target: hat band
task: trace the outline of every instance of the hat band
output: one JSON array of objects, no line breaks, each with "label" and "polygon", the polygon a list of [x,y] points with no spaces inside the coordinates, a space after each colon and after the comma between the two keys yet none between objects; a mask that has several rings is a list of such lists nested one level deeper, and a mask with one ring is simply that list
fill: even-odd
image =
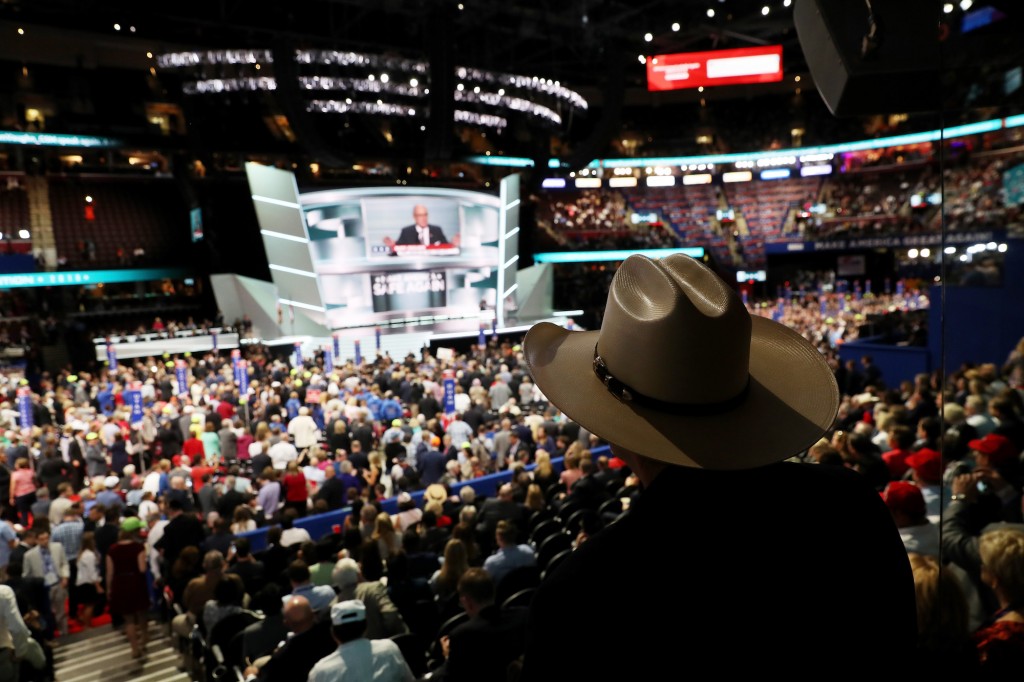
[{"label": "hat band", "polygon": [[691,416],[697,416],[717,414],[729,411],[739,406],[745,399],[749,390],[749,374],[743,388],[734,396],[723,401],[704,403],[680,403],[660,400],[640,393],[611,374],[604,360],[598,353],[597,344],[595,344],[593,366],[594,372],[613,396],[622,402],[634,404],[661,411]]}]

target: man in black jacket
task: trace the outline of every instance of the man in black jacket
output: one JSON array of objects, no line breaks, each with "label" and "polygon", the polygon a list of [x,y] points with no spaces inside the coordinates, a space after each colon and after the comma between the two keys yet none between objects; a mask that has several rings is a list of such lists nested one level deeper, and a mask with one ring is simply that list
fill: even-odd
[{"label": "man in black jacket", "polygon": [[[649,679],[673,670],[715,669],[720,676],[748,676],[772,669],[795,679],[811,679],[838,662],[846,675],[870,675],[883,668],[903,673],[916,662],[917,612],[913,572],[898,530],[881,497],[864,475],[850,468],[788,462],[832,430],[841,400],[835,376],[823,355],[797,332],[765,317],[751,316],[736,291],[700,261],[677,254],[656,260],[633,254],[620,265],[613,278],[600,331],[571,331],[543,321],[532,328],[524,341],[524,358],[536,383],[548,400],[587,430],[607,441],[644,488],[619,519],[582,543],[543,580],[532,599],[520,682],[569,679]],[[736,613],[773,614],[756,632],[742,633],[736,629]],[[618,656],[572,656],[609,637],[609,622]],[[822,611],[842,615],[821,626]],[[611,598],[597,597],[613,583],[617,586]],[[867,631],[871,646],[855,646]]]},{"label": "man in black jacket", "polygon": [[347,503],[346,492],[344,484],[339,477],[341,472],[337,475],[330,475],[335,473],[335,467],[331,466],[326,469],[328,475],[314,496],[314,501],[319,500],[325,500],[328,510],[336,510],[345,507]]},{"label": "man in black jacket", "polygon": [[173,498],[168,501],[168,515],[170,519],[165,527],[162,537],[156,542],[155,547],[161,554],[165,569],[162,575],[170,575],[169,571],[180,553],[187,546],[201,547],[206,537],[203,525],[193,513],[185,512],[180,500]]},{"label": "man in black jacket", "polygon": [[331,635],[330,626],[330,617],[318,618],[305,596],[290,596],[283,607],[283,622],[292,635],[286,639],[284,644],[276,649],[267,661],[261,666],[250,666],[244,672],[244,676],[255,675],[260,682],[290,682],[294,680],[305,680],[313,666],[320,660],[337,649],[337,644]]},{"label": "man in black jacket", "polygon": [[523,653],[526,634],[526,611],[517,609],[501,609],[495,602],[495,584],[490,575],[483,568],[469,568],[459,580],[457,589],[460,600],[469,619],[441,638],[441,646],[446,662],[432,674],[431,679],[452,682],[508,679],[510,665]]}]

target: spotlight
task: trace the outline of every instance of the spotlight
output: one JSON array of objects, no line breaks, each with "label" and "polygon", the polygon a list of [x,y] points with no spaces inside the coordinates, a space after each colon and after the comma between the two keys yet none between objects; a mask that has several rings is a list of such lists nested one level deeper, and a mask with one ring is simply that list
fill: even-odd
[{"label": "spotlight", "polygon": [[22,239],[28,239],[30,238],[30,234],[29,230],[25,229],[20,229],[18,233],[19,238]]},{"label": "spotlight", "polygon": [[763,6],[761,12],[763,16],[767,16],[769,14],[770,10],[769,6],[765,5],[767,6]]},{"label": "spotlight", "polygon": [[645,33],[644,38],[645,42],[651,42],[653,39],[653,34],[651,33]]},{"label": "spotlight", "polygon": [[680,23],[676,22],[671,25],[671,29],[673,32],[677,32],[681,29]]},{"label": "spotlight", "polygon": [[715,14],[715,10],[713,8],[709,8],[706,13],[708,18],[714,18]]},{"label": "spotlight", "polygon": [[922,248],[920,251],[920,256],[923,258],[929,258],[930,256],[930,249],[928,248]]},{"label": "spotlight", "polygon": [[908,250],[907,254],[908,258],[915,259],[918,257],[919,253],[917,249],[916,248],[912,248]]},{"label": "spotlight", "polygon": [[971,8],[973,4],[973,0],[961,0],[960,4],[960,8],[965,12]]}]

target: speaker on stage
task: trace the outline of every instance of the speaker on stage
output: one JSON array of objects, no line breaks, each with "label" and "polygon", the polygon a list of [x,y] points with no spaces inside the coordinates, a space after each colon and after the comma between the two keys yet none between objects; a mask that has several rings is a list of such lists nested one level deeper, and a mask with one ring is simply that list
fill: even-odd
[{"label": "speaker on stage", "polygon": [[831,112],[838,117],[905,112],[930,112],[939,109],[941,98],[939,20],[940,4],[932,0],[795,0],[794,21],[799,41],[817,89]]}]

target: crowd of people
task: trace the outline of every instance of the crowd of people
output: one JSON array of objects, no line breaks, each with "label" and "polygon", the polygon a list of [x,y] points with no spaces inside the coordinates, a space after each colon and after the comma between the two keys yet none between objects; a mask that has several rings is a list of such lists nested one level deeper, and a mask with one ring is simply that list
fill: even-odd
[{"label": "crowd of people", "polygon": [[[282,596],[291,596],[300,564],[315,571],[318,587],[341,587],[330,576],[338,557],[359,560],[362,573],[374,575],[366,540],[379,551],[377,575],[389,574],[393,600],[405,610],[414,602],[395,595],[401,562],[419,536],[433,554],[417,575],[454,596],[459,575],[440,570],[448,539],[463,537],[468,564],[497,573],[503,538],[514,537],[517,548],[526,538],[527,463],[569,455],[574,473],[597,440],[559,420],[522,367],[518,346],[493,343],[460,361],[452,415],[444,413],[441,372],[451,367],[427,354],[395,363],[387,355],[357,368],[351,361],[325,373],[322,356],[295,367],[259,346],[248,346],[250,391],[240,396],[227,353],[191,357],[188,384],[180,393],[173,364],[149,358],[126,362],[110,372],[45,375],[32,392],[33,429],[20,432],[9,400],[3,404],[4,431],[0,489],[6,490],[3,529],[18,547],[0,558],[8,578],[43,581],[44,591],[17,590],[23,614],[36,614],[34,636],[45,648],[105,611],[122,619],[135,656],[145,657],[144,620],[160,604],[166,588],[188,618],[175,622],[182,637],[204,619],[215,579],[200,593],[188,585],[201,574],[229,573],[253,560],[245,548],[245,531],[270,528],[270,555],[259,557],[265,570],[236,597],[268,609],[260,591],[272,583]],[[350,526],[319,544],[294,523],[303,516],[351,507]],[[516,479],[476,510],[469,479],[515,468]],[[141,379],[142,419],[133,420],[125,389]],[[32,546],[50,547],[51,563],[33,564],[25,555]],[[401,511],[393,516],[381,511],[381,501],[397,496]],[[308,595],[318,615],[333,597]],[[422,505],[411,504],[410,492],[428,490]],[[447,611],[457,610],[458,598],[444,602]],[[273,664],[259,677],[275,680]]]},{"label": "crowd of people", "polygon": [[[246,346],[248,390],[242,394],[228,352],[188,356],[186,385],[180,386],[173,359],[142,358],[93,372],[43,374],[35,383],[4,376],[0,489],[4,491],[0,570],[11,605],[10,626],[23,680],[52,680],[53,645],[105,613],[122,627],[137,659],[147,656],[147,619],[165,617],[184,642],[194,630],[209,638],[220,620],[242,612],[253,615],[241,668],[256,679],[326,679],[345,662],[329,658],[340,643],[359,642],[362,660],[393,661],[403,680],[414,675],[383,641],[412,631],[430,639],[445,619],[465,612],[473,623],[437,639],[445,644],[430,661],[436,679],[499,679],[472,671],[517,665],[526,636],[521,612],[500,608],[504,581],[515,569],[548,563],[532,531],[540,514],[577,507],[596,512],[610,499],[627,505],[641,487],[629,467],[613,455],[593,453],[605,443],[565,416],[534,383],[517,340],[493,340],[443,362],[427,351],[398,361],[384,355],[358,366],[349,360],[328,370],[320,353],[298,365],[257,344]],[[860,471],[884,499],[901,529],[923,595],[935,593],[924,581],[958,577],[936,609],[962,608],[969,617],[954,629],[921,606],[922,651],[943,660],[955,653],[979,666],[990,656],[1019,656],[1024,629],[1019,590],[1007,571],[1021,571],[1024,555],[1015,553],[1021,530],[1024,435],[1024,348],[1015,349],[1003,367],[987,364],[891,385],[868,358],[839,364],[835,349],[854,337],[858,319],[922,300],[914,291],[902,296],[884,295],[789,301],[781,306],[748,305],[753,315],[772,316],[807,337],[828,359],[843,395],[834,429],[798,459]],[[311,537],[300,518],[350,508],[343,524],[324,537]],[[492,498],[477,494],[470,482],[498,471],[512,474]],[[17,388],[31,388],[32,429],[21,431]],[[454,406],[444,407],[443,375],[455,372]],[[614,515],[574,531],[573,548]],[[266,532],[267,549],[253,550],[251,531]],[[199,664],[184,645],[180,665],[187,670]],[[983,532],[994,522],[1004,534],[997,542]],[[385,501],[397,498],[397,512],[383,511]],[[133,416],[132,389],[142,394]]]},{"label": "crowd of people", "polygon": [[[455,414],[443,413],[440,372],[450,368],[428,354],[396,363],[385,356],[360,368],[348,363],[327,374],[321,356],[296,368],[254,346],[250,392],[241,400],[228,357],[212,353],[191,357],[187,391],[178,394],[171,371],[151,357],[109,373],[47,376],[34,393],[34,429],[25,435],[9,420],[3,433],[4,513],[0,565],[30,634],[52,660],[51,644],[105,610],[123,624],[135,656],[145,656],[145,620],[159,607],[165,589],[180,608],[173,630],[185,637],[198,623],[207,635],[220,617],[248,608],[262,611],[264,627],[302,634],[312,649],[275,651],[267,632],[248,657],[249,674],[271,681],[300,667],[307,673],[338,644],[329,631],[344,622],[355,598],[364,604],[369,639],[387,638],[423,625],[415,604],[425,596],[438,606],[433,619],[457,613],[463,590],[493,607],[495,586],[510,568],[538,562],[527,530],[528,514],[559,503],[557,488],[595,509],[626,483],[629,473],[590,453],[601,441],[553,409],[524,370],[518,346],[492,343],[459,358]],[[954,597],[964,596],[972,619],[959,632],[963,649],[974,632],[993,648],[1004,641],[982,627],[1000,606],[1014,611],[1012,585],[992,594],[982,576],[981,529],[993,522],[1021,523],[1024,353],[1015,350],[1005,367],[965,368],[952,374],[944,393],[936,375],[890,387],[868,359],[834,367],[844,395],[836,430],[805,454],[810,461],[851,467],[869,477],[903,526],[907,548],[924,561],[939,561],[939,507],[943,510],[942,560],[965,571]],[[301,516],[351,507],[345,526],[326,538],[312,538],[295,523]],[[515,474],[493,499],[477,500],[467,480],[510,468]],[[817,342],[823,338],[809,307],[790,306],[783,317]],[[132,421],[123,388],[145,375],[141,421]],[[251,552],[245,531],[269,527],[269,550]],[[398,513],[381,512],[381,501],[398,496]],[[614,482],[581,484],[597,477]],[[936,623],[922,631],[936,637]]]}]

